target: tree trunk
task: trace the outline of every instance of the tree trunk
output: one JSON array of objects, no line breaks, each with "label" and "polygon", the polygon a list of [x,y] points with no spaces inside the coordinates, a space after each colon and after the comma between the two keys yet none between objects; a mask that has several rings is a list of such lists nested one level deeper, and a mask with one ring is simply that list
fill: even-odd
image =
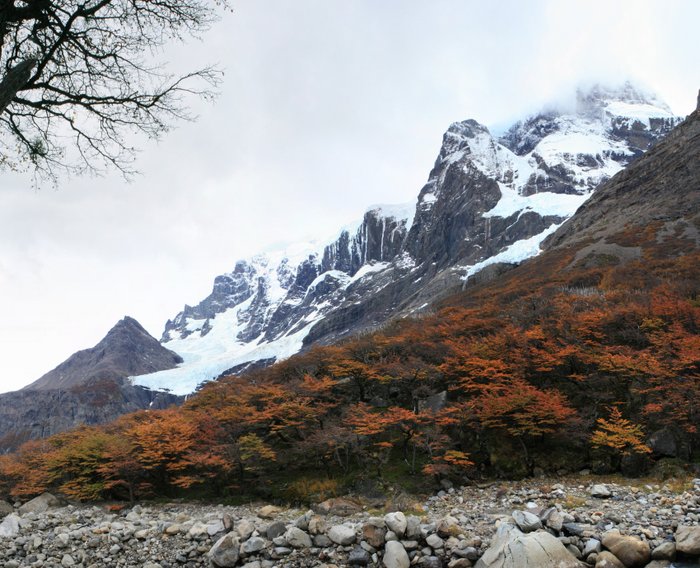
[{"label": "tree trunk", "polygon": [[16,95],[18,91],[22,89],[27,83],[31,76],[31,72],[36,63],[35,59],[28,59],[21,62],[15,66],[9,69],[7,73],[0,83],[0,115],[4,112]]}]

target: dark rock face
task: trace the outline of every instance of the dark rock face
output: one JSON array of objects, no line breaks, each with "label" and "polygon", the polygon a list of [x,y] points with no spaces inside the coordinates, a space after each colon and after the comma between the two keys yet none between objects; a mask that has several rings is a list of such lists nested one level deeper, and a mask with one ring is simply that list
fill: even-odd
[{"label": "dark rock face", "polygon": [[127,316],[115,325],[95,347],[77,352],[54,369],[26,387],[22,390],[52,390],[61,389],[65,390],[97,380],[121,379],[126,377],[175,367],[182,360],[180,356],[164,347],[154,338],[134,319]]},{"label": "dark rock face", "polygon": [[53,370],[20,391],[0,394],[0,453],[16,447],[26,440],[46,437],[82,424],[98,424],[112,420],[125,413],[146,408],[163,408],[180,402],[182,398],[163,392],[157,392],[132,384],[126,377],[137,374],[172,368],[182,360],[179,356],[163,347],[134,318],[126,317],[113,327],[95,347],[76,353]]},{"label": "dark rock face", "polygon": [[24,390],[0,394],[0,454],[13,449],[28,440],[44,438],[72,428],[81,424],[92,425],[108,422],[126,413],[148,408],[155,409],[164,408],[181,402],[182,398],[163,392],[158,392],[134,385],[123,379],[101,379],[65,390],[61,389]]},{"label": "dark rock face", "polygon": [[583,250],[592,255],[595,248],[603,249],[611,244],[606,242],[606,238],[623,230],[629,223],[629,219],[633,219],[636,226],[643,227],[652,223],[663,224],[665,233],[659,238],[675,237],[700,243],[698,228],[700,217],[700,166],[697,158],[700,154],[700,111],[695,111],[665,139],[628,168],[617,175],[601,188],[558,230],[544,242],[544,249],[567,247],[589,240],[595,243]]}]

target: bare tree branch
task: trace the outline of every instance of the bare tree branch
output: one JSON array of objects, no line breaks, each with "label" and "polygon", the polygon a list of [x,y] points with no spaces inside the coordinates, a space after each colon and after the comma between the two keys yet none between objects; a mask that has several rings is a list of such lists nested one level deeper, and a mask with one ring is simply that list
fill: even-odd
[{"label": "bare tree branch", "polygon": [[42,177],[54,178],[60,174],[100,173],[114,167],[127,177],[134,172],[135,149],[128,143],[134,133],[157,139],[177,122],[191,119],[184,101],[190,96],[211,98],[222,74],[217,68],[207,67],[179,76],[169,74],[163,65],[153,62],[153,55],[170,42],[200,37],[217,17],[217,11],[228,9],[227,0],[0,0],[0,167],[33,168]]}]

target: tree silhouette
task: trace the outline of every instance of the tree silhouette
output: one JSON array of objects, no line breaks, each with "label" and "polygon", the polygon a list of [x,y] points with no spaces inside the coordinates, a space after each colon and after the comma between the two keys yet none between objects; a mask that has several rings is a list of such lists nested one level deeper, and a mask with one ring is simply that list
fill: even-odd
[{"label": "tree silhouette", "polygon": [[134,149],[130,142],[131,135],[138,132],[155,139],[168,130],[175,120],[191,118],[184,104],[185,95],[210,96],[221,75],[217,69],[207,67],[178,76],[166,71],[164,64],[154,61],[153,56],[167,44],[199,36],[216,18],[216,8],[226,8],[226,0],[0,0],[0,166],[15,169],[33,167],[40,176],[54,178],[59,173],[100,173],[106,168],[115,168],[126,176],[133,172]]}]

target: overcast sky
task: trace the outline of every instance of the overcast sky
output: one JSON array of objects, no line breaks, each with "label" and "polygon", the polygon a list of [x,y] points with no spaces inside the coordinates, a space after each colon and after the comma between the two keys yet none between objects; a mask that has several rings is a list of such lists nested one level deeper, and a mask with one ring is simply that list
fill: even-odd
[{"label": "overcast sky", "polygon": [[234,8],[203,40],[169,55],[186,67],[218,62],[227,72],[216,104],[193,104],[200,120],[181,126],[157,144],[142,140],[137,166],[143,174],[128,185],[116,175],[103,178],[62,179],[59,188],[31,189],[31,178],[0,173],[0,392],[19,388],[47,372],[77,350],[94,345],[124,314],[135,317],[158,338],[166,319],[209,294],[214,276],[233,269],[235,260],[280,242],[292,242],[329,234],[360,216],[370,204],[414,201],[439,150],[442,133],[451,122],[471,117],[487,125],[504,125],[592,81],[617,83],[629,78],[659,94],[678,115],[693,111],[700,78],[697,32],[700,1],[604,1],[294,0],[232,0]]}]

